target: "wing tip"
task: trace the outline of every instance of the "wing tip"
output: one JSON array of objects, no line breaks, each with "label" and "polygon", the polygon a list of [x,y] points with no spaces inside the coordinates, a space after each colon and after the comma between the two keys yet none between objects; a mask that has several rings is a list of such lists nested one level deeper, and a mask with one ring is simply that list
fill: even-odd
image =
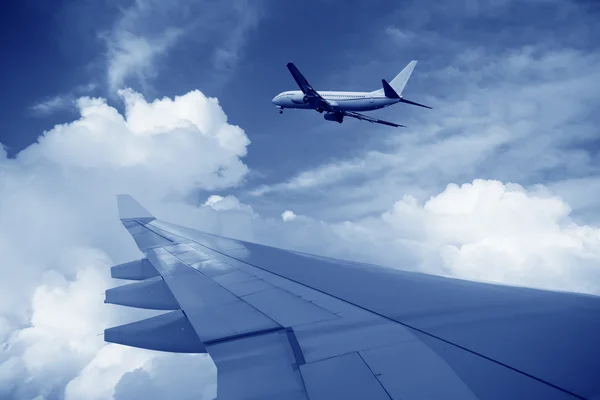
[{"label": "wing tip", "polygon": [[121,220],[136,219],[154,220],[155,218],[151,213],[142,206],[131,196],[127,194],[117,194],[117,204],[119,213],[119,217]]}]

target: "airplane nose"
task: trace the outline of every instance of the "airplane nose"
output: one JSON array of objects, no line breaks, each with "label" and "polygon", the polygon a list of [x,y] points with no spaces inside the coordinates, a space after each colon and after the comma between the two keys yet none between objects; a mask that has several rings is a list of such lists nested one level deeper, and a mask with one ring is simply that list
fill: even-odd
[{"label": "airplane nose", "polygon": [[277,104],[277,98],[280,96],[278,95],[276,96],[272,99],[272,102],[275,104]]}]

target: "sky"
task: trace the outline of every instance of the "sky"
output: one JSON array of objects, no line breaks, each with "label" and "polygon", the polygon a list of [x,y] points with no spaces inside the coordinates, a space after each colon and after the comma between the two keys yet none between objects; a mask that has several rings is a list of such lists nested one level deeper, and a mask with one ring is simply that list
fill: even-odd
[{"label": "sky", "polygon": [[[155,315],[151,312],[102,304],[104,290],[122,283],[110,279],[109,266],[142,256],[117,219],[115,194],[130,193],[161,219],[218,234],[318,254],[455,277],[539,288],[600,294],[600,95],[599,3],[580,0],[470,0],[419,2],[307,1],[303,2],[187,0],[71,1],[40,2],[28,0],[6,4],[0,16],[2,66],[0,108],[0,272],[0,399],[52,399],[215,398],[217,370],[206,355],[165,354],[103,343],[102,329]],[[403,104],[372,112],[373,116],[408,125],[401,130],[354,120],[333,124],[312,111],[288,110],[281,116],[270,100],[279,92],[297,89],[284,64],[293,60],[316,90],[378,90],[382,78],[391,79],[413,58],[419,62],[403,94],[407,98],[434,107],[428,110]]]}]

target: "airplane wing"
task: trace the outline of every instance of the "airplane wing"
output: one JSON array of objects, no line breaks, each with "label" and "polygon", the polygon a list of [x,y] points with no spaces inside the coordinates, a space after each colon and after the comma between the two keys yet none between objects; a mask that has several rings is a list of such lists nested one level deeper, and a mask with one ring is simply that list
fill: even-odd
[{"label": "airplane wing", "polygon": [[302,91],[309,99],[313,105],[317,106],[321,106],[322,109],[326,111],[335,111],[335,106],[322,97],[308,82],[306,79],[298,69],[292,62],[288,62],[287,66],[294,79]]},{"label": "airplane wing", "polygon": [[155,350],[209,354],[217,366],[217,396],[218,400],[259,399],[490,399],[597,399],[600,393],[600,297],[472,282],[305,254],[207,234],[156,219],[129,196],[118,196],[120,218],[145,258],[112,267],[112,277],[138,281],[106,291],[106,303],[170,311],[155,317],[105,330],[105,341]]},{"label": "airplane wing", "polygon": [[355,112],[348,111],[344,111],[343,114],[346,116],[366,121],[373,123],[377,123],[394,127],[406,127],[406,126],[378,119],[362,114]]}]

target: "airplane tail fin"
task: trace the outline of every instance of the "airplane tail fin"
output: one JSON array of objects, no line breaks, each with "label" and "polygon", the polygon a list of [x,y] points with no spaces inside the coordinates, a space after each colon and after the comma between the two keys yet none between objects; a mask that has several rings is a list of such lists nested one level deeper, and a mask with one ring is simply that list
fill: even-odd
[{"label": "airplane tail fin", "polygon": [[403,91],[418,61],[413,60],[399,73],[396,76],[392,81],[388,83],[387,80],[383,85],[385,89],[379,89],[371,93],[380,95],[384,94],[389,97],[388,93],[396,92],[396,96],[392,95],[391,97],[393,98],[401,97]]},{"label": "airplane tail fin", "polygon": [[413,60],[389,83],[384,79],[382,79],[382,84],[383,88],[373,92],[370,94],[377,95],[384,95],[388,98],[397,99],[401,102],[430,109],[431,107],[402,98],[402,93],[416,65],[417,61]]},{"label": "airplane tail fin", "polygon": [[389,84],[400,97],[418,61],[413,60],[398,74],[396,76]]}]

